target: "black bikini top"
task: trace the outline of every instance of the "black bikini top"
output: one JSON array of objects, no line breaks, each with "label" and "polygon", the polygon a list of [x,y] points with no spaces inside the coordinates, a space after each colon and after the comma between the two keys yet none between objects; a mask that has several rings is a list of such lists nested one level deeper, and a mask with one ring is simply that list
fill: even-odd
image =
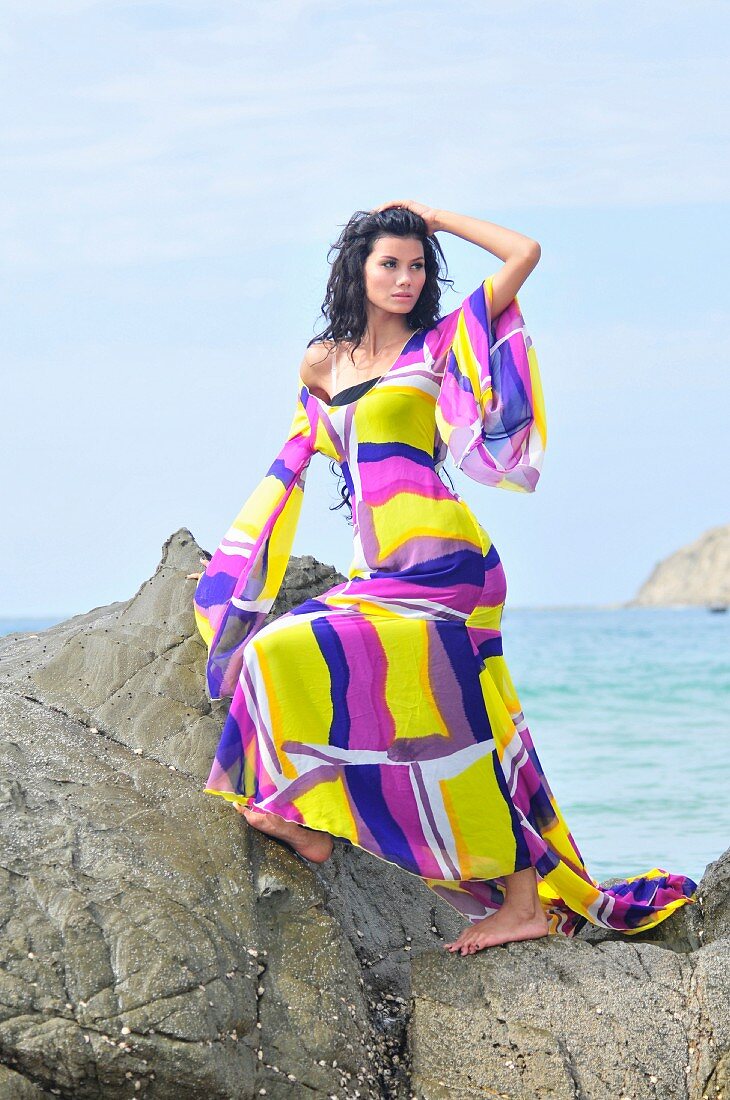
[{"label": "black bikini top", "polygon": [[358,398],[378,382],[382,376],[377,376],[374,378],[369,379],[346,388],[333,397],[331,403],[333,405],[342,405],[350,403]]},{"label": "black bikini top", "polygon": [[[346,388],[335,395],[331,401],[331,406],[348,404],[357,399],[379,381],[383,376],[381,375]],[[336,351],[335,351],[331,368],[332,374],[332,379],[331,388],[334,389],[336,382]],[[415,330],[411,335],[401,351],[400,355],[402,355],[415,332],[420,331],[420,328]]]}]

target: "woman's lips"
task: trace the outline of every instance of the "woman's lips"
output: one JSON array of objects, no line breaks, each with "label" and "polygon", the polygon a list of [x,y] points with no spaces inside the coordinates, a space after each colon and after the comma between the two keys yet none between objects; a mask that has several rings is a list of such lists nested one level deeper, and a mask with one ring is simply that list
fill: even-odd
[{"label": "woman's lips", "polygon": [[407,299],[414,297],[410,294],[396,294],[392,297]]}]

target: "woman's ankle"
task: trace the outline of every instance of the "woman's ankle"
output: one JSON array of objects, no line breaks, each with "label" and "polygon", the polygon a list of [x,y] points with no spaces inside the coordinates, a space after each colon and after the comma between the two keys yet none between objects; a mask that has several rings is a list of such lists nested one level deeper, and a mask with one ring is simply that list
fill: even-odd
[{"label": "woman's ankle", "polygon": [[537,915],[542,909],[539,899],[537,887],[537,877],[534,867],[530,866],[505,877],[505,896],[502,908],[506,908],[516,915],[529,919]]}]

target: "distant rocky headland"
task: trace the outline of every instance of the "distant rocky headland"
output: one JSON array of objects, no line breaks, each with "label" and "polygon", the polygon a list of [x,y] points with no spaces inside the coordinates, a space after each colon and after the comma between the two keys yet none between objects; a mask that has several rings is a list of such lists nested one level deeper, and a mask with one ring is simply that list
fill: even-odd
[{"label": "distant rocky headland", "polygon": [[[695,902],[647,932],[631,937],[588,926],[572,940],[559,936],[502,946],[463,958],[442,949],[461,929],[461,917],[414,876],[338,839],[330,862],[314,865],[244,823],[226,802],[202,792],[229,701],[209,701],[204,686],[205,647],[195,629],[191,599],[202,552],[187,528],[169,537],[156,570],[131,598],[81,614],[41,632],[8,635],[0,646],[0,1100],[128,1100],[303,1100],[467,1100],[495,1096],[513,1100],[715,1100],[730,1094],[730,850],[706,868]],[[308,556],[292,559],[274,615],[337,582],[337,572]]]},{"label": "distant rocky headland", "polygon": [[730,524],[710,528],[697,540],[673,553],[656,565],[651,574],[635,597],[624,606],[685,606],[730,607]]}]

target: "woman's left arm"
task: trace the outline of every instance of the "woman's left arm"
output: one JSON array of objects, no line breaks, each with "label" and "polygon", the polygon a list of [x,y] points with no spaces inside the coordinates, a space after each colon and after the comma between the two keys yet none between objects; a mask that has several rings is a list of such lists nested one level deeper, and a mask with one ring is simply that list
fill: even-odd
[{"label": "woman's left arm", "polygon": [[492,276],[492,318],[498,316],[514,298],[529,275],[533,271],[540,259],[541,249],[537,241],[522,234],[488,221],[444,210],[434,210],[431,223],[434,231],[449,232],[485,249],[503,261],[503,266]]}]

